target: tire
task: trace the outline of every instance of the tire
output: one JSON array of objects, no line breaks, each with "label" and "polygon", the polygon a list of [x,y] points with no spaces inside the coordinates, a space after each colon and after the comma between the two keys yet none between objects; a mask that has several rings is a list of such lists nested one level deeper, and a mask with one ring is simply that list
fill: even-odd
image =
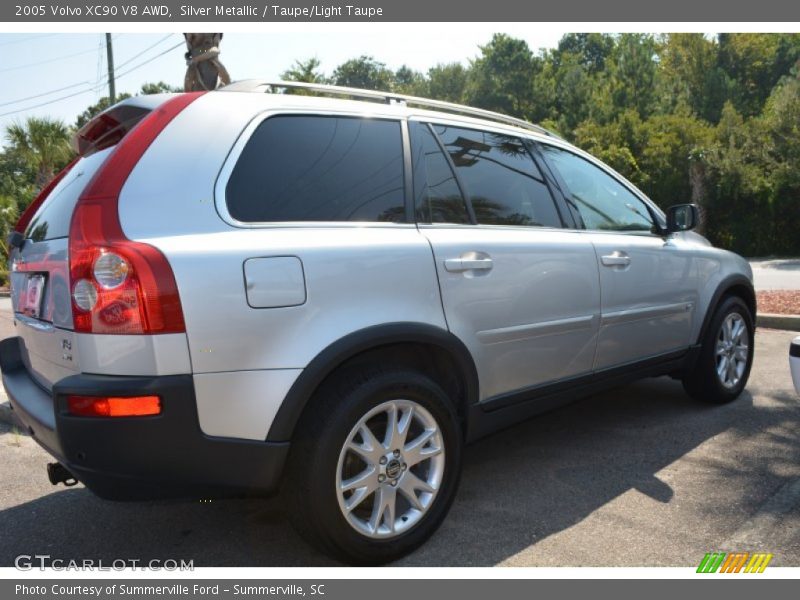
[{"label": "tire", "polygon": [[[694,399],[705,403],[722,404],[735,400],[742,392],[747,382],[752,365],[754,348],[754,318],[747,306],[740,297],[730,296],[723,299],[717,308],[702,341],[699,356],[692,370],[683,377],[683,386],[687,393]],[[728,340],[725,330],[730,325],[737,327],[742,326],[746,329],[738,335],[734,332],[735,340]],[[742,360],[743,352],[746,352],[746,357]]]},{"label": "tire", "polygon": [[[282,490],[289,517],[298,533],[317,548],[337,559],[356,565],[376,565],[395,560],[411,552],[427,540],[443,521],[454,499],[460,476],[463,439],[453,400],[431,378],[412,370],[367,368],[336,375],[315,393],[297,426],[286,468],[286,476]],[[393,414],[398,415],[398,427],[389,427]],[[364,424],[372,434],[372,453]],[[386,447],[389,429],[396,434]],[[394,499],[394,515],[386,506]],[[417,507],[413,507],[409,492],[417,499]],[[354,485],[352,490],[340,492],[347,485]]]}]

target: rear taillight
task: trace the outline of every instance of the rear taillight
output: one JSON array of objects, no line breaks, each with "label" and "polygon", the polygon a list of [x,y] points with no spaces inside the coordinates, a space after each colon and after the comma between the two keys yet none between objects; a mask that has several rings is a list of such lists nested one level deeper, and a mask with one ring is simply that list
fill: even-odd
[{"label": "rear taillight", "polygon": [[119,195],[128,177],[146,150],[171,120],[201,94],[191,93],[174,97],[150,113],[122,139],[85,189],[78,201],[72,218],[69,239],[69,256],[74,328],[76,332],[112,334],[149,334],[185,332],[185,326],[177,287],[173,273],[164,255],[151,245],[127,239],[122,230],[118,212]]},{"label": "rear taillight", "polygon": [[98,397],[92,396],[70,395],[67,399],[67,407],[70,414],[77,416],[100,417],[124,417],[157,415],[161,413],[161,402],[159,396],[111,397]]},{"label": "rear taillight", "polygon": [[74,159],[51,180],[40,192],[23,212],[18,221],[15,227],[15,231],[24,233],[30,222],[33,216],[38,210],[45,200],[56,186],[67,174],[81,157],[79,156]]}]

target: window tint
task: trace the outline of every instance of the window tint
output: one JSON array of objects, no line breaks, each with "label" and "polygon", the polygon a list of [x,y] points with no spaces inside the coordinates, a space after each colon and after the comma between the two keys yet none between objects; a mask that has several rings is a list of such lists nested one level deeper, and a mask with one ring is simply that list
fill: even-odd
[{"label": "window tint", "polygon": [[299,221],[405,221],[402,141],[399,122],[353,118],[314,116],[281,116],[266,119],[257,128],[245,146],[232,172],[226,187],[226,198],[230,214],[235,219],[246,222]]},{"label": "window tint", "polygon": [[547,226],[560,227],[561,222],[552,198],[542,176],[521,140],[513,136],[445,126],[435,125],[435,129],[458,171],[459,178],[465,187],[478,222],[483,224]]},{"label": "window tint", "polygon": [[409,122],[411,133],[416,215],[418,221],[428,223],[452,223],[465,224],[470,222],[465,202],[447,159],[427,124]]},{"label": "window tint", "polygon": [[542,150],[549,160],[559,172],[569,189],[565,196],[573,208],[579,215],[587,229],[626,231],[650,231],[653,227],[652,218],[645,204],[636,196],[614,178],[601,169],[573,153],[551,146],[543,145]]},{"label": "window tint", "polygon": [[73,167],[50,193],[33,217],[25,233],[26,238],[39,241],[68,237],[72,215],[80,195],[97,170],[112,150],[104,149],[80,160]]}]

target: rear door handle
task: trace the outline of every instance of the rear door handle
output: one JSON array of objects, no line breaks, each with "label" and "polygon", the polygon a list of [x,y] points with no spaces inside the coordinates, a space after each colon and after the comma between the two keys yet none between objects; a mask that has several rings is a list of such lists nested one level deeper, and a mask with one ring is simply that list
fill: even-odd
[{"label": "rear door handle", "polygon": [[601,261],[603,265],[611,267],[616,266],[627,266],[631,264],[631,258],[627,253],[619,251],[615,251],[608,255],[601,256]]},{"label": "rear door handle", "polygon": [[493,262],[491,258],[476,258],[472,259],[464,258],[451,258],[445,260],[444,263],[445,269],[450,272],[461,272],[475,270],[489,270],[493,268]]}]

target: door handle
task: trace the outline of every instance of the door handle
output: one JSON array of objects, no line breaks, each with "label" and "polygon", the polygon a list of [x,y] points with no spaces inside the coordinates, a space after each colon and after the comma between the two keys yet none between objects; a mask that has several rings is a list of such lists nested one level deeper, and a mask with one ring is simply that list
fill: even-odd
[{"label": "door handle", "polygon": [[491,258],[451,258],[449,259],[445,259],[444,264],[446,270],[450,272],[461,272],[475,270],[490,270],[493,266],[493,262]]},{"label": "door handle", "polygon": [[601,257],[601,261],[603,265],[611,267],[616,266],[629,266],[631,263],[631,258],[627,253],[619,251],[615,251],[609,255],[605,255]]}]

